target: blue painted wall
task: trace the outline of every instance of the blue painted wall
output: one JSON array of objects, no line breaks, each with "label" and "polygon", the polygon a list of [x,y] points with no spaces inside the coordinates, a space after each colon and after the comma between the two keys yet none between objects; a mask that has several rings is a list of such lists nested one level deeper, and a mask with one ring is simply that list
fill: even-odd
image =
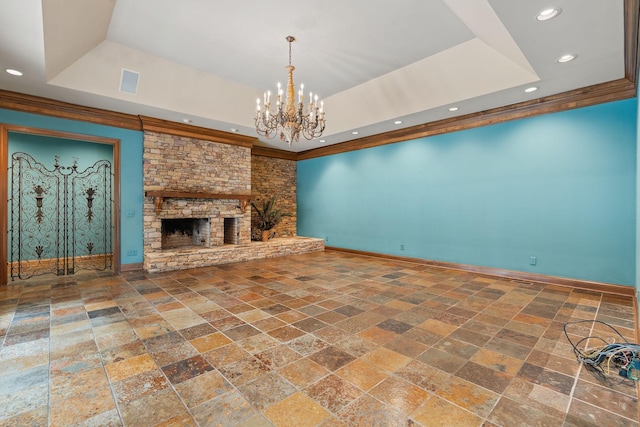
[{"label": "blue painted wall", "polygon": [[[326,238],[329,246],[410,257],[500,268],[632,286],[636,281],[636,128],[638,103],[632,99],[410,141],[298,162],[298,235]],[[536,265],[530,265],[531,257],[536,257]]]},{"label": "blue painted wall", "polygon": [[37,161],[41,163],[49,170],[53,170],[56,155],[59,156],[59,164],[63,166],[72,166],[75,159],[77,159],[78,168],[78,172],[82,172],[99,160],[103,160],[113,161],[113,146],[106,144],[102,144],[28,134],[9,132],[9,160],[14,152],[25,152],[31,155]]},{"label": "blue painted wall", "polygon": [[[638,215],[640,212],[640,168],[636,168],[636,173],[636,279],[635,283],[636,287],[636,297],[640,299],[640,215]],[[640,165],[640,126],[636,125],[637,148],[636,157],[636,164]],[[636,98],[638,105],[638,114],[637,123],[640,123],[640,98]],[[640,318],[640,304],[638,304],[638,318]]]},{"label": "blue painted wall", "polygon": [[[120,143],[120,224],[121,264],[139,263],[143,261],[143,148],[143,132],[135,131],[77,121],[70,120],[0,109],[0,123],[19,125],[52,130],[119,139]],[[136,255],[128,256],[128,251],[135,251]]]}]

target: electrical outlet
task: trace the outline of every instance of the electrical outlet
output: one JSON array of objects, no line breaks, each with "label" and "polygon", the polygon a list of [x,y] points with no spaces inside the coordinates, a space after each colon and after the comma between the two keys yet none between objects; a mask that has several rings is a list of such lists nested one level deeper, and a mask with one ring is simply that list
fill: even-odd
[{"label": "electrical outlet", "polygon": [[325,236],[325,243],[328,243],[329,241],[329,240],[328,236]]},{"label": "electrical outlet", "polygon": [[537,257],[535,256],[531,256],[530,259],[530,265],[535,266],[537,263]]},{"label": "electrical outlet", "polygon": [[126,255],[129,256],[136,256],[137,254],[137,250],[135,249],[129,249],[131,250],[127,250]]},{"label": "electrical outlet", "polygon": [[404,243],[401,243],[400,246],[400,250],[403,251],[405,250],[405,246]]},{"label": "electrical outlet", "polygon": [[127,218],[131,218],[135,217],[135,211],[127,211],[126,216]]}]

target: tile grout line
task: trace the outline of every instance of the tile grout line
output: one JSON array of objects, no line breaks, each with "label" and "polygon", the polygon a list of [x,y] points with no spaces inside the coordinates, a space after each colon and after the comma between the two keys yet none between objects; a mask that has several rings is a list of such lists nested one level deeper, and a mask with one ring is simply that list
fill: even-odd
[{"label": "tile grout line", "polygon": [[[579,378],[584,364],[581,362],[579,362],[579,366],[575,376],[573,385],[570,392],[569,399],[565,412],[565,422],[569,414],[569,410],[573,401],[576,388],[578,384]],[[596,310],[593,317],[593,320],[597,319],[598,314],[600,310],[602,303],[603,294],[600,292],[600,299]],[[593,322],[588,336],[592,336],[595,326],[595,322]]]}]

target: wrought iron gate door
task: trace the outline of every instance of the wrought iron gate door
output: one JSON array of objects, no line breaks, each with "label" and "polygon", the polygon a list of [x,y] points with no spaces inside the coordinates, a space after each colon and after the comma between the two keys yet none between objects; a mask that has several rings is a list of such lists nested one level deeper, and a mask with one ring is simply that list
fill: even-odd
[{"label": "wrought iron gate door", "polygon": [[28,154],[20,152],[12,154],[11,174],[10,225],[10,265],[11,279],[24,279],[49,273],[59,275],[73,274],[81,270],[111,270],[113,261],[112,244],[113,225],[112,214],[112,170],[110,161],[101,160],[81,173],[77,169],[77,161],[70,167],[61,166],[56,155],[53,170],[48,169]]}]

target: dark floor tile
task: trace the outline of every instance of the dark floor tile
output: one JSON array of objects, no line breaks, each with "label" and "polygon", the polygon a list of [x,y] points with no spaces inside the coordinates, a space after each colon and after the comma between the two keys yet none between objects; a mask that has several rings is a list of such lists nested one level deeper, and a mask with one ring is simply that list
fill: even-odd
[{"label": "dark floor tile", "polygon": [[503,353],[512,357],[519,358],[517,359],[525,360],[530,353],[532,349],[529,347],[517,344],[516,343],[499,338],[494,338],[487,342],[483,347],[494,351]]},{"label": "dark floor tile", "polygon": [[224,331],[224,334],[234,341],[239,341],[244,339],[261,333],[259,330],[248,324],[246,324],[230,329]]},{"label": "dark floor tile", "polygon": [[447,336],[438,342],[433,348],[455,355],[468,360],[479,350],[479,347]]},{"label": "dark floor tile", "polygon": [[120,314],[121,312],[119,307],[115,306],[116,307],[113,307],[102,309],[91,311],[87,313],[89,319],[94,319],[98,317],[107,316],[109,316],[115,314]]},{"label": "dark floor tile", "polygon": [[334,371],[355,359],[355,357],[336,347],[330,346],[308,357],[313,361],[324,367],[330,371]]},{"label": "dark floor tile", "polygon": [[413,328],[413,326],[409,324],[393,319],[388,319],[376,325],[380,328],[398,334],[402,334],[407,331]]},{"label": "dark floor tile", "polygon": [[551,389],[566,395],[570,395],[574,382],[574,378],[569,376],[534,365],[528,363],[524,363],[517,375],[520,378]]},{"label": "dark floor tile", "polygon": [[468,362],[455,373],[456,376],[488,389],[497,393],[502,393],[506,388],[513,377],[512,376],[483,366],[472,362]]},{"label": "dark floor tile", "polygon": [[159,336],[146,339],[142,341],[150,353],[161,351],[175,346],[186,342],[186,339],[177,332],[173,331]]},{"label": "dark floor tile", "polygon": [[336,312],[345,316],[350,317],[354,316],[363,312],[363,310],[357,308],[350,305],[346,305],[333,310]]},{"label": "dark floor tile", "polygon": [[516,343],[520,345],[532,348],[534,347],[538,340],[538,338],[534,336],[524,334],[520,332],[505,328],[499,331],[495,336],[497,338]]},{"label": "dark floor tile", "polygon": [[198,355],[163,367],[162,370],[171,383],[175,385],[214,369],[202,356]]}]

